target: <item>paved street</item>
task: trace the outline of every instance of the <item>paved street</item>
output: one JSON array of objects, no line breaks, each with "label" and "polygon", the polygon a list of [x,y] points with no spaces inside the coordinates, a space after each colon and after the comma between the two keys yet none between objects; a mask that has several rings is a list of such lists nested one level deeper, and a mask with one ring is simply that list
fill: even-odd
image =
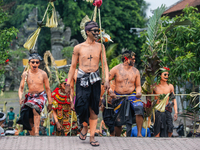
[{"label": "paved street", "polygon": [[44,149],[53,150],[89,150],[93,149],[108,150],[199,150],[200,148],[200,138],[136,138],[114,137],[97,137],[96,140],[100,141],[100,146],[98,147],[94,147],[90,146],[89,142],[89,138],[87,137],[86,141],[82,141],[77,137],[48,137],[46,136],[34,137],[26,136],[28,137],[12,136],[8,136],[10,137],[6,137],[0,138],[0,150],[46,150]]}]

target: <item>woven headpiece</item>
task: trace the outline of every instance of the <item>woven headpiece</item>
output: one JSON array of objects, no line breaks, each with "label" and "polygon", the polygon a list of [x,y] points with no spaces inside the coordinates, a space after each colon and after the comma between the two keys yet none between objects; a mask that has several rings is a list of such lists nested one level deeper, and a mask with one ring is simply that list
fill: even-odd
[{"label": "woven headpiece", "polygon": [[41,56],[37,53],[33,53],[29,55],[29,61],[32,59],[37,59],[41,61],[43,60]]}]

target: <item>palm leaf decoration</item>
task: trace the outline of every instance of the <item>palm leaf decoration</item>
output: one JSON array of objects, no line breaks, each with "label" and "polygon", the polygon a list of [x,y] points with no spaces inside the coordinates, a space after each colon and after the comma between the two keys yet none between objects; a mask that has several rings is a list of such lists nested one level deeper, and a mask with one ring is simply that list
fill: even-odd
[{"label": "palm leaf decoration", "polygon": [[161,16],[166,9],[165,5],[161,5],[161,7],[159,7],[154,11],[154,15],[149,19],[149,22],[147,26],[148,26],[147,33],[147,44],[153,49],[156,36],[157,36],[158,29],[161,22],[160,17],[161,19]]}]

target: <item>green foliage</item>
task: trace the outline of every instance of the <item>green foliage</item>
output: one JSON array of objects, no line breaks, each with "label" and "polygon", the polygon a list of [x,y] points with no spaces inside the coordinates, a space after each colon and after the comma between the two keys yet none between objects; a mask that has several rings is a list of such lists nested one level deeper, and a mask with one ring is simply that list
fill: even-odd
[{"label": "green foliage", "polygon": [[[194,87],[190,90],[195,92],[195,86],[199,85],[200,83],[200,73],[199,69],[200,59],[199,60],[200,54],[200,22],[200,14],[196,12],[198,8],[191,7],[187,7],[183,10],[184,14],[177,16],[173,18],[174,22],[178,20],[183,21],[181,22],[189,20],[192,24],[188,26],[178,26],[174,28],[169,32],[165,35],[168,37],[168,44],[167,46],[169,50],[166,53],[165,57],[162,58],[164,64],[170,67],[171,70],[170,73],[173,77],[170,77],[174,84],[179,85],[182,87],[186,84],[186,81],[190,82],[193,86]],[[167,24],[168,27],[171,24]]]},{"label": "green foliage", "polygon": [[[112,38],[115,43],[119,43],[118,48],[115,52],[117,55],[121,53],[121,48],[126,48],[133,51],[137,54],[138,58],[140,57],[140,49],[143,41],[140,40],[136,35],[129,32],[131,27],[138,27],[143,28],[146,22],[145,18],[145,10],[148,6],[144,0],[114,0],[116,1],[111,0],[107,0],[102,3],[101,10],[102,26],[105,30]],[[80,42],[84,41],[80,33],[80,23],[83,17],[87,15],[90,17],[93,13],[94,7],[92,4],[82,0],[56,0],[54,3],[56,11],[58,11],[65,25],[71,27],[72,31],[72,37],[76,39]],[[10,17],[8,24],[13,25],[18,28],[22,27],[25,20],[28,16],[32,9],[37,7],[38,11],[38,16],[41,21],[48,3],[48,1],[23,0],[17,0],[15,6],[9,11]],[[46,50],[50,49],[50,31],[43,32],[44,29],[42,29],[38,39],[39,43],[38,48],[39,46],[39,52],[41,56]],[[5,2],[7,4],[16,0],[10,0]],[[106,48],[107,46],[110,44],[106,44]]]},{"label": "green foliage", "polygon": [[73,47],[69,46],[64,48],[63,47],[62,54],[64,57],[64,58],[68,58],[66,59],[71,61],[73,51]]},{"label": "green foliage", "polygon": [[113,68],[115,66],[121,63],[120,59],[118,58],[120,57],[117,57],[112,59],[110,64],[109,65],[109,70]]},{"label": "green foliage", "polygon": [[117,43],[113,43],[115,44],[111,44],[107,49],[106,47],[106,53],[107,63],[110,64],[111,60],[116,57],[116,53],[115,52],[117,48],[118,44]]},{"label": "green foliage", "polygon": [[154,48],[154,46],[157,34],[161,20],[160,21],[161,16],[166,9],[165,5],[161,5],[161,7],[159,7],[154,11],[154,15],[149,19],[149,22],[147,26],[148,26],[147,33],[147,43],[151,48],[152,51]]},{"label": "green foliage", "polygon": [[0,62],[0,76],[4,73],[5,69],[4,71],[4,65],[6,64],[5,62],[8,58],[8,51],[10,44],[11,40],[15,37],[17,36],[17,34],[18,30],[13,27],[9,28],[6,28],[1,25],[6,21],[7,17],[7,13],[5,13],[0,7],[0,28],[1,26],[0,35],[0,59],[1,57]]}]

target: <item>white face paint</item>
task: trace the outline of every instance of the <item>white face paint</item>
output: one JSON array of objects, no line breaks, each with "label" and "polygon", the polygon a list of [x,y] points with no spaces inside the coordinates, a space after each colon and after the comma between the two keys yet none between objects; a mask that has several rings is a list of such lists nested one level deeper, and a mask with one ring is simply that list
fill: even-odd
[{"label": "white face paint", "polygon": [[168,81],[169,73],[170,72],[165,71],[167,72],[163,72],[161,75],[161,80],[165,81],[166,83]]}]

